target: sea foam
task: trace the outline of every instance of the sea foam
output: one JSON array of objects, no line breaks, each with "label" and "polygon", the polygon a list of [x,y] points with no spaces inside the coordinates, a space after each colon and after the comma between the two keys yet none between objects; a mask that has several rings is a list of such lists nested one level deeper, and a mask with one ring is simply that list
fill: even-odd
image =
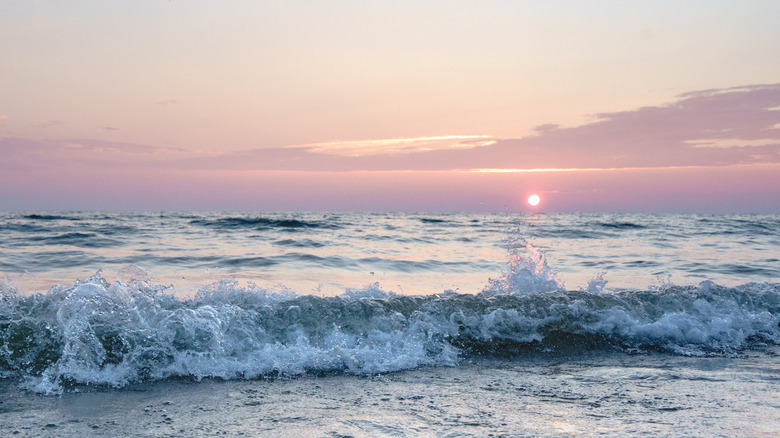
[{"label": "sea foam", "polygon": [[[601,292],[553,290],[532,291],[517,289],[516,278],[530,266],[516,263],[503,280],[494,282],[482,293],[473,295],[452,293],[426,296],[406,296],[383,291],[377,284],[325,298],[285,291],[271,291],[226,280],[210,285],[191,299],[178,299],[169,288],[141,282],[108,284],[97,272],[91,279],[53,288],[46,293],[22,297],[7,280],[0,291],[0,367],[6,377],[18,377],[29,390],[53,394],[71,385],[104,385],[118,387],[134,382],[174,377],[240,379],[337,372],[370,375],[426,366],[456,366],[461,358],[476,354],[522,357],[527,352],[609,348],[635,352],[652,350],[687,355],[733,354],[743,350],[780,342],[780,286],[767,283],[751,283],[736,287],[723,287],[708,281],[689,287],[672,286],[664,290]],[[548,288],[550,279],[530,283]],[[548,276],[544,270],[534,275]]]}]

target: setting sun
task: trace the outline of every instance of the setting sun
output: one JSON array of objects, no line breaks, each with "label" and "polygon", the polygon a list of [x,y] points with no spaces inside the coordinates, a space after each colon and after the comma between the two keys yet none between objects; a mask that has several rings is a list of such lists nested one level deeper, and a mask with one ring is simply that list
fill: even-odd
[{"label": "setting sun", "polygon": [[540,203],[541,199],[537,194],[533,194],[529,196],[527,201],[529,205],[534,206],[538,205]]}]

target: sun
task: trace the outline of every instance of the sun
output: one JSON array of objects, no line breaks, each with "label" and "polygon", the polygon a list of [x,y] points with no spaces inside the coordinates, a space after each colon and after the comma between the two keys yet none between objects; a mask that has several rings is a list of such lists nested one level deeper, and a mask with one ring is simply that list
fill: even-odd
[{"label": "sun", "polygon": [[540,203],[541,199],[537,194],[533,194],[528,197],[527,201],[529,205],[534,206],[538,205]]}]

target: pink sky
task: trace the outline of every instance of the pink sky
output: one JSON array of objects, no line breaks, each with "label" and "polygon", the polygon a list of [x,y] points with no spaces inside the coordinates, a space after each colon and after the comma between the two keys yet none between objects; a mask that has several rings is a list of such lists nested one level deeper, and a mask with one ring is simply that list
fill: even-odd
[{"label": "pink sky", "polygon": [[[380,6],[350,1],[327,6],[314,2],[277,5],[204,2],[142,2],[119,6],[90,1],[76,2],[77,8],[39,0],[0,7],[0,44],[6,53],[0,60],[0,210],[146,209],[235,210],[748,212],[780,213],[780,57],[780,31],[773,17],[780,16],[779,3],[753,1],[732,5],[684,4],[668,1],[633,6],[610,0],[584,9],[578,3],[486,2],[399,2]],[[541,195],[542,203],[533,209],[524,202],[532,192]]]},{"label": "pink sky", "polygon": [[780,100],[780,84],[689,93],[666,105],[597,115],[591,123],[569,128],[542,126],[532,135],[519,139],[470,139],[456,138],[384,141],[376,148],[367,147],[364,155],[357,155],[351,142],[346,150],[334,144],[229,151],[197,152],[171,148],[93,140],[41,141],[6,138],[0,141],[4,154],[0,194],[7,205],[23,209],[53,208],[120,209],[361,210],[513,211],[530,211],[524,200],[533,192],[542,195],[543,203],[537,208],[546,211],[681,211],[704,212],[777,212],[780,205]]}]

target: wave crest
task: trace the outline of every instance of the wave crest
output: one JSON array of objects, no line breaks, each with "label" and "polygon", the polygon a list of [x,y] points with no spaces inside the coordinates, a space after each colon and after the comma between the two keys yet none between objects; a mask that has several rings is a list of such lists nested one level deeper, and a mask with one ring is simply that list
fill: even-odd
[{"label": "wave crest", "polygon": [[464,356],[476,354],[515,356],[531,351],[568,351],[586,348],[615,348],[630,352],[657,351],[688,355],[729,354],[780,342],[780,285],[755,282],[731,288],[704,281],[697,287],[671,286],[665,290],[625,291],[610,293],[556,290],[532,294],[502,293],[406,296],[383,292],[377,284],[330,298],[296,294],[287,290],[268,291],[253,285],[244,288],[231,281],[216,282],[188,300],[177,299],[168,288],[141,282],[109,284],[97,274],[88,280],[52,288],[48,293],[22,296],[6,281],[0,290],[0,369],[5,376],[18,376],[29,390],[54,394],[71,384],[94,384],[120,387],[132,382],[173,377],[235,379],[331,372],[374,374],[425,366],[453,366]]}]

